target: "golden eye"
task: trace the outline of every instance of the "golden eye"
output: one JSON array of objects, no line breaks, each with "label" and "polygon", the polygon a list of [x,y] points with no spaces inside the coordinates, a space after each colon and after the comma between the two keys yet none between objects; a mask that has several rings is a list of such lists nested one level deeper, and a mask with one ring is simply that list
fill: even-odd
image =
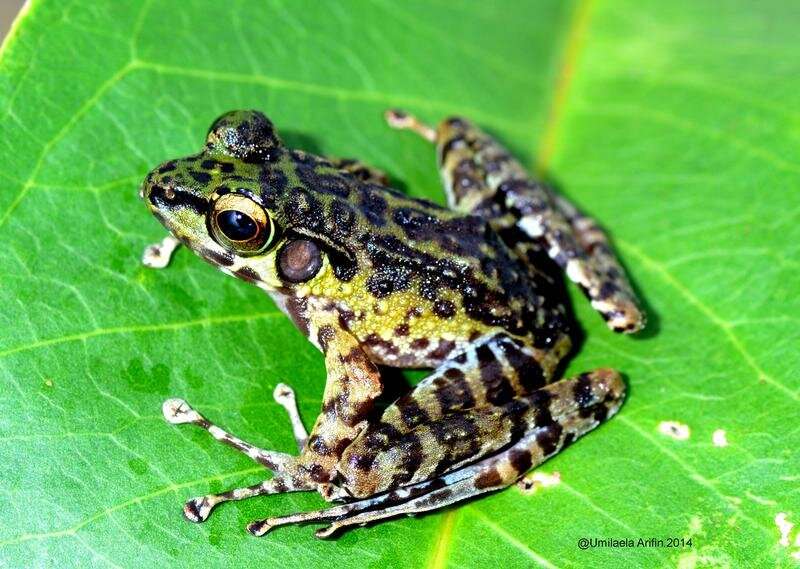
[{"label": "golden eye", "polygon": [[241,194],[225,194],[215,201],[209,220],[211,234],[216,241],[227,248],[232,249],[237,253],[245,255],[258,253],[268,246],[273,237],[275,228],[267,211],[260,205],[251,199]]}]

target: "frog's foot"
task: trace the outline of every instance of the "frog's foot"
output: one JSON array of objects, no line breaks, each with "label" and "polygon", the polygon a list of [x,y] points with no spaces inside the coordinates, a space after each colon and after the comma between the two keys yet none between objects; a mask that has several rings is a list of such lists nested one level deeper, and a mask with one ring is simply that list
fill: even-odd
[{"label": "frog's foot", "polygon": [[275,401],[285,409],[289,417],[294,435],[299,451],[302,451],[308,439],[308,433],[300,417],[296,401],[295,394],[292,388],[285,384],[279,383],[275,388],[273,395]]},{"label": "frog's foot", "polygon": [[275,472],[285,472],[290,464],[296,460],[289,454],[261,449],[225,431],[211,422],[196,411],[182,399],[169,399],[164,402],[162,409],[165,419],[172,424],[193,424],[206,430],[217,440],[242,452],[258,463]]},{"label": "frog's foot", "polygon": [[397,109],[390,109],[385,112],[385,118],[390,127],[401,130],[411,130],[432,143],[436,143],[438,138],[437,130],[426,124],[407,112]]},{"label": "frog's foot", "polygon": [[400,515],[412,515],[440,508],[485,493],[501,489],[514,483],[531,468],[540,464],[615,414],[621,405],[626,388],[617,372],[605,368],[556,382],[515,401],[506,410],[516,409],[521,415],[514,415],[514,423],[521,423],[526,432],[513,444],[504,450],[431,479],[360,500],[327,509],[259,520],[249,524],[247,529],[254,535],[262,536],[277,526],[300,523],[331,523],[316,532],[316,537],[325,538],[348,526],[361,525]]},{"label": "frog's foot", "polygon": [[147,267],[157,269],[163,269],[168,265],[174,252],[181,243],[173,235],[169,234],[161,241],[157,243],[149,245],[145,248],[142,257],[142,263]]}]

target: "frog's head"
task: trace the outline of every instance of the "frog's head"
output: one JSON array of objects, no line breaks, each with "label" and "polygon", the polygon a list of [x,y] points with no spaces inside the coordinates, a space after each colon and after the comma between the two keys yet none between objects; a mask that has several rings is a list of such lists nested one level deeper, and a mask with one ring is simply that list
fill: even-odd
[{"label": "frog's head", "polygon": [[286,152],[269,119],[258,111],[233,111],[220,116],[209,129],[204,148],[200,153],[163,163],[148,174],[141,188],[141,195],[151,211],[172,234],[203,258],[224,271],[269,289],[276,289],[292,282],[301,282],[314,276],[322,264],[320,252],[312,242],[299,239],[287,240],[283,234],[275,196],[264,190],[274,172],[280,169],[281,156]]}]

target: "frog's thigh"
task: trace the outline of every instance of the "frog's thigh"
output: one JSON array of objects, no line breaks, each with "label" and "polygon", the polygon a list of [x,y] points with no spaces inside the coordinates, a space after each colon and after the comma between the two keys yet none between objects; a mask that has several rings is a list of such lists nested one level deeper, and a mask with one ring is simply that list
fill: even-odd
[{"label": "frog's thigh", "polygon": [[346,488],[353,497],[365,497],[404,485],[420,482],[466,462],[473,462],[509,444],[518,427],[513,424],[512,416],[520,398],[531,394],[549,382],[549,372],[541,367],[534,355],[534,350],[503,333],[476,342],[448,361],[417,385],[411,393],[399,399],[385,410],[379,422],[372,424],[346,449],[339,467]]},{"label": "frog's thigh", "polygon": [[368,165],[355,159],[328,157],[326,158],[337,168],[354,176],[364,182],[378,184],[384,186],[389,186],[389,179],[385,172],[377,168]]},{"label": "frog's thigh", "polygon": [[572,378],[558,381],[517,400],[512,412],[522,430],[508,448],[474,463],[450,471],[419,483],[373,497],[325,510],[263,520],[251,524],[249,530],[259,536],[277,526],[291,523],[332,522],[330,526],[316,533],[321,537],[326,537],[342,527],[363,524],[403,514],[414,514],[440,508],[462,500],[511,485],[531,468],[540,464],[618,412],[625,392],[625,386],[617,372],[604,368]]},{"label": "frog's thigh", "polygon": [[543,368],[539,360],[542,356],[532,348],[506,334],[502,333],[479,339],[465,347],[463,351],[447,360],[442,365],[416,385],[411,392],[397,400],[385,410],[381,420],[400,433],[404,433],[425,422],[430,422],[455,411],[486,406],[500,406],[542,387],[550,380],[550,370]]},{"label": "frog's thigh", "polygon": [[366,419],[373,407],[374,401],[381,393],[382,387],[379,371],[352,335],[332,320],[328,323],[323,324],[315,331],[317,342],[325,354],[327,378],[322,410],[316,421],[300,459],[309,471],[312,481],[327,484],[335,475],[336,465],[344,450],[364,428]]}]

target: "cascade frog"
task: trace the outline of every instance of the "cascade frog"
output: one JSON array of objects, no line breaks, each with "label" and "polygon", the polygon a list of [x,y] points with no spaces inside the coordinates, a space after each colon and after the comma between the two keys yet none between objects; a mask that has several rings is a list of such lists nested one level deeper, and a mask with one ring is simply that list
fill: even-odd
[{"label": "cascade frog", "polygon": [[[179,242],[222,271],[264,289],[324,356],[327,376],[321,411],[309,436],[298,415],[292,389],[279,383],[274,398],[287,410],[299,451],[297,456],[256,447],[219,428],[179,398],[166,401],[162,410],[170,424],[192,423],[271,470],[274,475],[257,485],[189,499],[183,510],[189,521],[204,521],[220,502],[291,491],[318,491],[326,500],[339,502],[326,509],[254,521],[247,528],[257,537],[280,525],[305,522],[328,523],[317,535],[325,538],[341,528],[434,509],[508,486],[619,411],[626,388],[616,370],[600,369],[565,379],[557,378],[557,366],[571,349],[574,328],[564,295],[562,272],[579,286],[612,330],[631,334],[643,328],[645,319],[623,270],[600,226],[551,188],[533,179],[502,145],[464,118],[448,118],[434,129],[401,111],[387,111],[389,126],[412,130],[434,144],[449,207],[409,197],[391,187],[384,173],[353,160],[332,159],[285,147],[266,115],[255,111],[232,111],[215,120],[200,153],[163,163],[146,176],[140,195],[171,236],[145,252],[148,264],[161,266]],[[423,381],[383,410],[374,403],[385,388],[378,366],[433,369]]]}]

